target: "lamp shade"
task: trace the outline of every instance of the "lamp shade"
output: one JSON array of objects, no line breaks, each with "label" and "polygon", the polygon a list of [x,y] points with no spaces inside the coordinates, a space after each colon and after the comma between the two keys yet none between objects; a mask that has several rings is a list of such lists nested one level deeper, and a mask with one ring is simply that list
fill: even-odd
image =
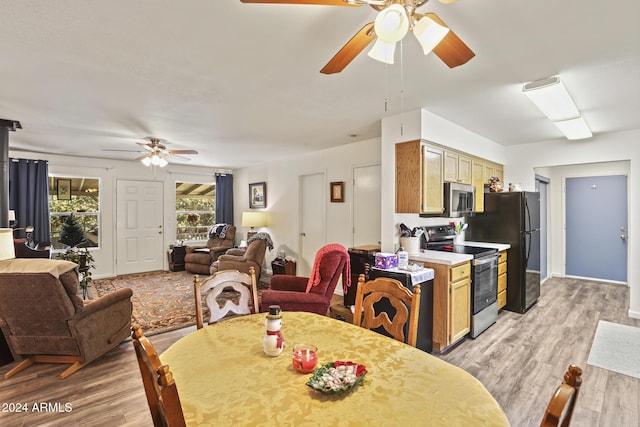
[{"label": "lamp shade", "polygon": [[401,5],[396,3],[391,5],[378,13],[376,18],[374,27],[376,35],[378,38],[387,43],[394,43],[402,39],[406,34],[409,28],[409,20],[405,8]]},{"label": "lamp shade", "polygon": [[396,43],[389,43],[385,42],[378,38],[374,44],[374,45],[367,55],[372,58],[381,62],[389,64],[394,64],[394,59],[395,49]]},{"label": "lamp shade", "polygon": [[448,28],[437,23],[428,16],[424,16],[414,25],[413,32],[423,49],[425,55],[429,54],[443,39],[450,31]]},{"label": "lamp shade", "polygon": [[15,258],[15,252],[13,234],[13,229],[9,228],[0,228],[0,260],[4,260],[11,259]]},{"label": "lamp shade", "polygon": [[265,212],[243,212],[242,217],[242,227],[261,227],[267,225],[267,217]]}]

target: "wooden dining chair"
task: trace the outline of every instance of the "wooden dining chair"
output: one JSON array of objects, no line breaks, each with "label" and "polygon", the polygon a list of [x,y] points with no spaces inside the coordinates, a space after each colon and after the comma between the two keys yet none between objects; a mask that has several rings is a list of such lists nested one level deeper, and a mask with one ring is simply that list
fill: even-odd
[{"label": "wooden dining chair", "polygon": [[154,427],[182,427],[186,425],[177,389],[168,365],[162,365],[154,347],[138,325],[132,325],[132,339],[149,407],[153,421]]},{"label": "wooden dining chair", "polygon": [[[361,274],[358,281],[355,303],[355,312],[353,318],[354,325],[374,330],[381,327],[395,339],[415,347],[416,345],[420,300],[420,285],[415,285],[412,293],[397,280],[381,277],[371,281],[365,282],[365,275]],[[392,320],[386,311],[381,311],[377,314],[374,304],[386,299],[395,310]],[[405,342],[405,325],[409,324],[407,337]]]},{"label": "wooden dining chair", "polygon": [[564,375],[564,382],[557,388],[548,405],[541,423],[541,427],[553,427],[558,426],[565,427],[569,426],[579,391],[582,381],[582,369],[575,365],[569,365],[568,369]]},{"label": "wooden dining chair", "polygon": [[[249,267],[249,274],[243,273],[236,270],[226,270],[220,271],[208,277],[201,282],[198,275],[194,276],[194,290],[196,313],[196,322],[198,330],[203,328],[202,295],[206,294],[205,301],[209,310],[210,314],[209,324],[214,323],[224,317],[230,312],[240,315],[249,314],[258,312],[258,295],[255,271],[253,267]],[[229,298],[221,308],[216,298],[225,290],[230,288],[240,294],[238,304]],[[252,306],[250,309],[249,302],[252,298]]]}]

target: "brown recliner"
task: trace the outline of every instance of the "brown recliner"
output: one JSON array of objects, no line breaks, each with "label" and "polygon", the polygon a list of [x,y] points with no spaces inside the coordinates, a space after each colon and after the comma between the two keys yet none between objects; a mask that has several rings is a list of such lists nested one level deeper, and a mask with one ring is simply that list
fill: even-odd
[{"label": "brown recliner", "polygon": [[60,378],[65,378],[84,366],[120,344],[129,334],[132,310],[131,289],[125,288],[85,304],[78,295],[78,277],[75,270],[76,264],[67,261],[31,258],[27,259],[11,259],[0,261],[0,326],[15,360],[24,360],[5,374],[5,379],[36,363],[74,363],[60,374]]},{"label": "brown recliner", "polygon": [[224,238],[216,237],[209,238],[205,246],[187,246],[185,257],[185,270],[192,273],[199,274],[209,275],[212,264],[218,259],[220,255],[224,254],[228,249],[233,248],[235,239],[236,226],[229,226],[226,231]]},{"label": "brown recliner", "polygon": [[254,267],[256,279],[259,279],[264,261],[267,244],[265,240],[258,239],[249,243],[246,250],[237,248],[229,249],[225,254],[221,255],[218,259],[211,267],[210,274],[225,270],[237,270],[241,272],[249,274],[249,268]]}]

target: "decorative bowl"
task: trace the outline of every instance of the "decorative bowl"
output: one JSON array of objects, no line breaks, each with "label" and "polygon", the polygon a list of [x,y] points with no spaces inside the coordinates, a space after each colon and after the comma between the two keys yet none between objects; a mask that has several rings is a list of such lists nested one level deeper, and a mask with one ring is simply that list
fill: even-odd
[{"label": "decorative bowl", "polygon": [[313,375],[306,384],[313,389],[326,394],[337,394],[347,392],[363,382],[365,376],[367,371],[365,366],[351,361],[334,361],[326,364],[315,370]]}]

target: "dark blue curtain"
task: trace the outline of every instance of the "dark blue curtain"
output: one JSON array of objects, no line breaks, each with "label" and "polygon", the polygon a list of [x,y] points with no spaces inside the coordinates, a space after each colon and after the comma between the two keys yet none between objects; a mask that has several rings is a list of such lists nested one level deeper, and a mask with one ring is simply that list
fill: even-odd
[{"label": "dark blue curtain", "polygon": [[215,214],[217,223],[224,223],[232,225],[234,224],[233,206],[233,176],[230,174],[216,174],[216,201]]},{"label": "dark blue curtain", "polygon": [[33,238],[34,242],[50,242],[50,228],[48,180],[48,161],[40,160],[16,159],[9,158],[9,208],[15,211],[16,219],[16,227],[21,228],[29,226],[34,226]]}]

